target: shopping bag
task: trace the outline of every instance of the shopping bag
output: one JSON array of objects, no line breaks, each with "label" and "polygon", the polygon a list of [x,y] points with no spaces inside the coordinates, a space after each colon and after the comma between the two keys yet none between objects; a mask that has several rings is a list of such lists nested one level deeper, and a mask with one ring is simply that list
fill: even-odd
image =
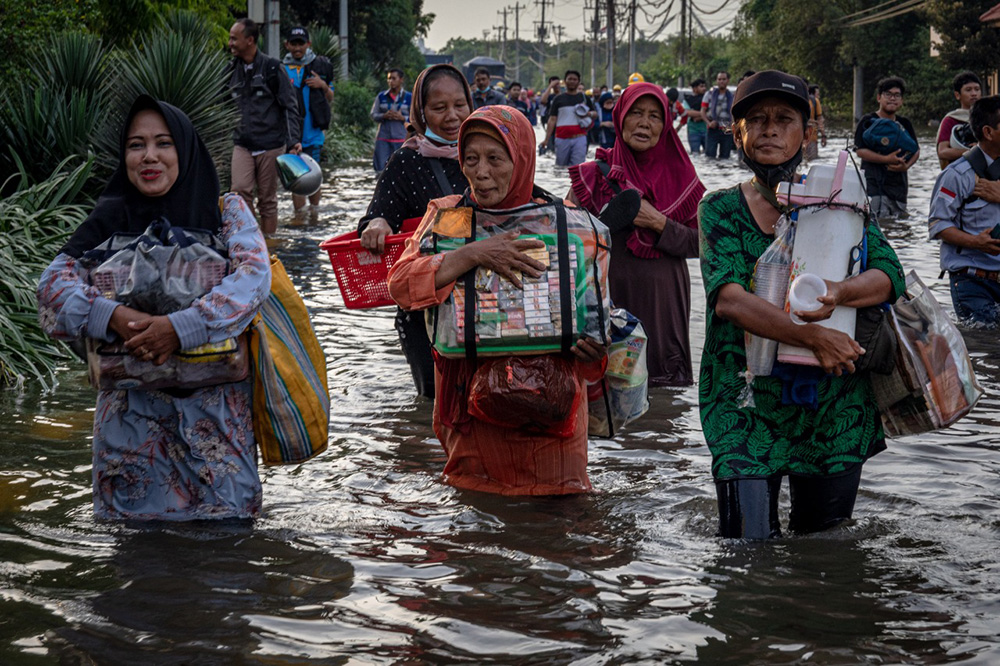
[{"label": "shopping bag", "polygon": [[299,463],[316,456],[327,448],[330,403],[327,385],[326,360],[311,324],[306,308],[279,259],[271,255],[271,293],[250,326],[250,347],[253,378],[253,422],[254,434],[264,463],[270,465]]},{"label": "shopping bag", "polygon": [[648,374],[645,349],[647,337],[640,319],[623,309],[611,309],[610,323],[611,341],[608,351],[608,365],[604,377],[598,382],[588,385],[588,432],[589,436],[612,437],[623,427],[646,413],[649,409],[648,392]]},{"label": "shopping bag", "polygon": [[977,380],[961,333],[915,272],[911,271],[906,277],[906,291],[892,307],[892,323],[899,341],[894,372],[888,375],[871,375],[872,383],[886,434],[891,437],[915,434],[946,428],[970,412],[984,393]]}]

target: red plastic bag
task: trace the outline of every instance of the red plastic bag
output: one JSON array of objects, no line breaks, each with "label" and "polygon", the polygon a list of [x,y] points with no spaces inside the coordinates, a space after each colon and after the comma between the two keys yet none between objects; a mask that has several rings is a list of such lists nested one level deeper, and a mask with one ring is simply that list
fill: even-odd
[{"label": "red plastic bag", "polygon": [[574,434],[576,417],[580,399],[580,393],[574,362],[554,355],[512,356],[486,361],[476,371],[472,379],[469,400],[469,412],[476,418],[498,426],[561,437],[568,437]]}]

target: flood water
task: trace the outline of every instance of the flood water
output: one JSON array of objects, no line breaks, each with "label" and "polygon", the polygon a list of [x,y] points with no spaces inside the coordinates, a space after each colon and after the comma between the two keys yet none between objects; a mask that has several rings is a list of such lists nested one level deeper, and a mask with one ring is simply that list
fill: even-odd
[{"label": "flood water", "polygon": [[[591,495],[559,499],[504,498],[453,489],[438,481],[445,457],[431,430],[431,402],[416,399],[393,326],[393,310],[346,311],[319,241],[354,228],[369,199],[375,178],[366,164],[335,171],[315,220],[293,223],[287,200],[277,251],[312,311],[314,324],[327,355],[332,409],[329,451],[304,466],[263,469],[265,516],[253,525],[121,525],[94,522],[91,506],[90,430],[95,400],[80,364],[65,368],[57,392],[0,393],[0,660],[0,664],[672,664],[1000,664],[1000,373],[995,332],[968,332],[967,339],[986,396],[972,414],[947,431],[897,440],[866,465],[853,523],[822,534],[753,544],[718,539],[710,459],[699,425],[696,388],[651,390],[652,410],[616,440],[590,442]],[[938,171],[932,143],[926,142],[910,183],[911,220],[887,224],[886,231],[907,269],[915,268],[950,312],[947,283],[937,279],[937,245],[926,240],[926,214],[931,186]],[[747,178],[745,169],[696,161],[709,191]],[[703,347],[704,297],[696,261],[692,261],[695,364]],[[558,194],[568,191],[568,179],[547,156],[539,160],[537,183]],[[835,161],[833,145],[823,150],[823,161]]]}]

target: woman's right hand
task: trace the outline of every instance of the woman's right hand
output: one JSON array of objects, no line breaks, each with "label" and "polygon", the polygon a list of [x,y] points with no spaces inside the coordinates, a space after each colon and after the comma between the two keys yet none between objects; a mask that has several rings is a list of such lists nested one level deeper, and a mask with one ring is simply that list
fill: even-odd
[{"label": "woman's right hand", "polygon": [[393,232],[386,219],[380,217],[370,220],[360,238],[362,247],[375,254],[383,254],[385,246],[385,238]]},{"label": "woman's right hand", "polygon": [[540,277],[547,266],[525,254],[526,250],[545,247],[545,243],[538,239],[519,239],[520,231],[511,231],[465,245],[462,249],[472,254],[472,259],[476,265],[489,269],[511,281],[518,288],[523,287],[517,275],[521,272],[534,278]]},{"label": "woman's right hand", "polygon": [[124,305],[118,305],[113,312],[108,325],[110,329],[125,341],[129,340],[141,332],[130,328],[129,324],[133,321],[141,321],[150,318],[150,315]]},{"label": "woman's right hand", "polygon": [[843,332],[812,324],[807,324],[811,329],[811,338],[809,346],[825,372],[838,376],[855,371],[854,363],[865,350],[858,342]]}]

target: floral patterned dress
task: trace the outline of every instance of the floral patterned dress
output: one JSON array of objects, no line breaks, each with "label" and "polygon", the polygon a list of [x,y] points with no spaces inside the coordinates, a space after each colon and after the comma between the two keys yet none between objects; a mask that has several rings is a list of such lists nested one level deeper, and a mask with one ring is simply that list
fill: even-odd
[{"label": "floral patterned dress", "polygon": [[[725,284],[735,283],[749,290],[755,263],[775,238],[762,232],[752,216],[739,186],[707,194],[700,204],[701,264],[707,303],[705,344],[701,364],[699,400],[703,431],[713,459],[712,470],[716,480],[769,477],[784,474],[827,476],[847,472],[887,447],[870,381],[867,374],[828,375],[818,383],[818,410],[782,403],[782,381],[774,377],[754,378],[755,408],[740,407],[740,395],[745,385],[746,358],[743,329],[715,314],[716,295]],[[892,298],[894,302],[906,287],[898,258],[877,226],[868,227],[868,269],[882,270],[892,281]]]},{"label": "floral patterned dress", "polygon": [[[261,512],[261,488],[256,461],[256,446],[252,430],[250,381],[200,388],[182,397],[155,390],[115,390],[98,392],[93,441],[93,498],[96,517],[103,519],[143,519],[182,520],[255,517]],[[216,287],[185,310],[169,315],[184,349],[224,340],[244,331],[270,291],[270,265],[266,245],[253,216],[240,196],[228,193],[224,200],[220,235],[228,249],[232,272]],[[87,283],[77,259],[61,253],[43,273],[38,290],[40,322],[47,335],[67,341],[87,336],[110,341],[115,337],[107,325],[115,305]]]}]

